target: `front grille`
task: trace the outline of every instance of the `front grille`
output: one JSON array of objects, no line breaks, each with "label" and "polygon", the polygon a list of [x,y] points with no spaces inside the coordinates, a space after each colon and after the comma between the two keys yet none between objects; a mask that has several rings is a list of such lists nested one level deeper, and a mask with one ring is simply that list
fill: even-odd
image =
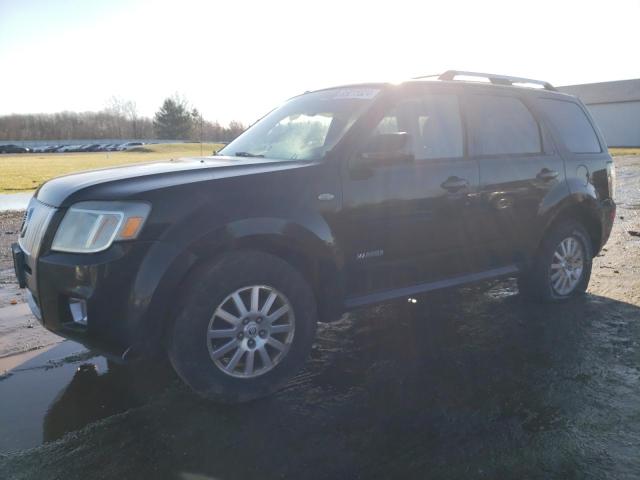
[{"label": "front grille", "polygon": [[52,217],[56,210],[55,208],[46,205],[33,198],[30,202],[26,212],[19,240],[19,244],[26,256],[36,259],[42,242],[42,241]]}]

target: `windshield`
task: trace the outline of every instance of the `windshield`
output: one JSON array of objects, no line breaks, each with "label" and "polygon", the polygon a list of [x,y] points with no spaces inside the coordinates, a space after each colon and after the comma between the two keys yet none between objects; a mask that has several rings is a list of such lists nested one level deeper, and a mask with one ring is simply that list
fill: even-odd
[{"label": "windshield", "polygon": [[267,115],[218,153],[222,155],[260,157],[283,160],[319,160],[334,146],[369,104],[380,90],[373,88],[340,88],[320,91],[306,94],[293,98]]}]

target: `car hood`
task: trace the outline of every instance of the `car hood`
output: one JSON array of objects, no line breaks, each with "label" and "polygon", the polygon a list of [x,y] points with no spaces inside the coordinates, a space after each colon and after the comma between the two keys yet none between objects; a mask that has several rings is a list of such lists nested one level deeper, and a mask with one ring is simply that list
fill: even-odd
[{"label": "car hood", "polygon": [[55,178],[44,183],[37,191],[35,196],[41,202],[54,207],[66,207],[77,201],[110,199],[113,194],[107,192],[115,192],[123,198],[130,194],[141,191],[229,177],[262,173],[284,169],[299,168],[309,164],[309,162],[275,160],[260,158],[244,158],[228,156],[186,158],[122,166],[76,173]]}]

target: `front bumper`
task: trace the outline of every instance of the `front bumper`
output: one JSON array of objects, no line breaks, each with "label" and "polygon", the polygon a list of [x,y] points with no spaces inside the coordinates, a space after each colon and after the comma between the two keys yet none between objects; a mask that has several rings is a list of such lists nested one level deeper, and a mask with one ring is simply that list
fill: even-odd
[{"label": "front bumper", "polygon": [[[133,321],[136,312],[144,311],[144,299],[135,294],[139,289],[138,271],[147,253],[153,244],[149,242],[126,243],[115,244],[106,251],[94,254],[77,254],[50,252],[37,258],[35,268],[30,268],[25,260],[25,256],[18,244],[12,246],[15,270],[21,287],[29,289],[26,296],[31,312],[45,328],[63,337],[71,339],[91,348],[119,357],[133,346],[141,343],[143,336],[139,330],[139,323]],[[71,308],[71,300],[85,302],[88,321],[84,324],[75,322]],[[158,279],[148,279],[154,282]]]}]

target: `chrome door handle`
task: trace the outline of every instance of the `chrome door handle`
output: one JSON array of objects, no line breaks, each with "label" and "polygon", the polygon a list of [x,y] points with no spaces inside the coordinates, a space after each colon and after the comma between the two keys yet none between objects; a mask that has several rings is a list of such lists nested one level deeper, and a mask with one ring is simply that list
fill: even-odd
[{"label": "chrome door handle", "polygon": [[536,176],[537,179],[545,181],[549,181],[554,179],[559,176],[559,172],[558,171],[552,170],[545,168],[543,168]]},{"label": "chrome door handle", "polygon": [[469,182],[465,179],[460,178],[456,176],[452,176],[440,184],[442,188],[451,192],[455,192],[469,187]]}]

